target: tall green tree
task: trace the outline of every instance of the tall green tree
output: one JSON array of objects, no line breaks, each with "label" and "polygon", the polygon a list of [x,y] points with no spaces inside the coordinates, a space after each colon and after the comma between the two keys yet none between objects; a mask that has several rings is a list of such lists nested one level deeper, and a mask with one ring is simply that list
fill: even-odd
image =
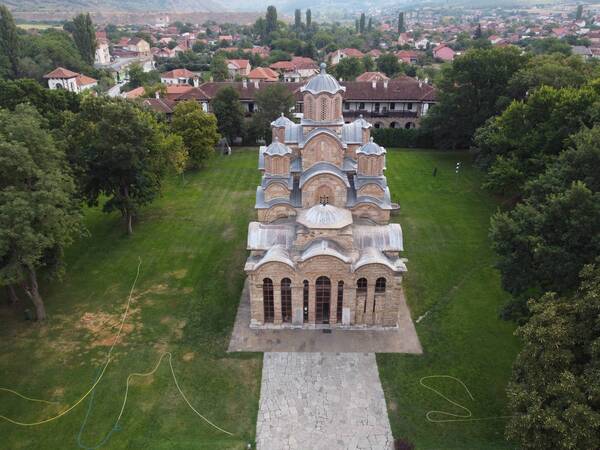
[{"label": "tall green tree", "polygon": [[578,20],[578,21],[582,19],[583,11],[583,4],[582,6],[581,4],[577,6],[576,13],[576,20]]},{"label": "tall green tree", "polygon": [[220,55],[215,55],[212,60],[210,64],[210,73],[214,81],[225,81],[229,76],[229,74],[226,61],[224,57]]},{"label": "tall green tree", "polygon": [[403,33],[406,31],[404,17],[404,12],[400,12],[398,18],[398,33]]},{"label": "tall green tree", "polygon": [[157,123],[154,115],[141,109],[133,103],[122,99],[110,99],[102,97],[88,97],[82,101],[80,113],[74,116],[70,122],[65,125],[65,140],[68,144],[71,161],[76,170],[81,193],[89,205],[97,205],[101,198],[106,197],[103,207],[104,212],[119,211],[123,217],[128,233],[133,233],[133,220],[141,207],[153,201],[160,192],[163,177],[175,162],[180,161],[185,151],[180,141],[168,139],[168,131],[165,125]]},{"label": "tall green tree", "polygon": [[0,76],[4,76],[8,78],[17,78],[19,74],[20,41],[15,23],[12,15],[6,6],[0,4]]},{"label": "tall green tree", "polygon": [[273,32],[277,31],[278,27],[277,11],[275,6],[271,5],[272,6],[268,6],[265,19],[266,21],[266,27],[265,29],[267,36],[271,37],[270,36]]},{"label": "tall green tree", "polygon": [[485,123],[488,119],[504,110],[511,100],[508,90],[508,84],[513,75],[525,64],[527,59],[516,47],[496,47],[489,49],[473,49],[456,58],[451,65],[444,66],[440,72],[437,82],[438,103],[429,110],[422,123],[425,131],[432,133],[438,147],[449,148],[468,148],[471,143],[475,130]]},{"label": "tall green tree", "polygon": [[514,440],[522,450],[552,449],[563,450],[600,448],[600,333],[600,267],[589,265],[582,270],[580,286],[574,294],[561,296],[548,292],[540,298],[529,302],[532,315],[528,323],[517,330],[517,335],[523,340],[523,347],[514,364],[512,377],[507,389],[508,398],[511,415],[506,428],[507,437]]},{"label": "tall green tree", "polygon": [[271,139],[270,123],[283,113],[288,117],[295,102],[294,96],[284,84],[278,83],[274,83],[261,90],[256,94],[257,113],[256,111],[252,118],[252,126],[257,137],[265,139],[269,143]]},{"label": "tall green tree", "polygon": [[309,31],[311,29],[312,23],[312,15],[311,10],[310,8],[306,10],[306,27]]},{"label": "tall green tree", "polygon": [[295,9],[295,14],[294,27],[296,30],[300,30],[302,26],[301,14],[301,10],[299,9]]},{"label": "tall green tree", "polygon": [[352,81],[359,75],[365,71],[363,63],[361,59],[353,57],[342,59],[334,68],[336,77],[348,81]]},{"label": "tall green tree", "polygon": [[20,285],[34,305],[37,320],[45,320],[47,316],[45,305],[39,289],[39,273],[41,269],[49,276],[61,275],[64,248],[70,244],[74,235],[82,230],[80,206],[75,199],[75,187],[64,152],[56,146],[43,118],[31,105],[18,105],[14,111],[0,110],[0,285],[9,286]]},{"label": "tall green tree", "polygon": [[375,68],[375,62],[374,62],[372,57],[368,55],[364,55],[361,60],[365,71],[369,72],[374,70]]},{"label": "tall green tree", "polygon": [[189,156],[189,167],[195,169],[201,168],[207,159],[214,155],[214,149],[220,138],[218,131],[216,116],[203,111],[198,102],[193,101],[188,101],[180,102],[175,108],[171,125],[174,132],[181,136]]},{"label": "tall green tree", "polygon": [[373,21],[372,17],[369,17],[367,28],[367,31],[370,32],[373,30]]},{"label": "tall green tree", "polygon": [[73,39],[84,61],[89,65],[93,65],[95,58],[95,54],[97,45],[94,26],[90,14],[79,14],[73,18],[74,31],[73,32]]},{"label": "tall green tree", "polygon": [[393,77],[397,75],[402,71],[402,67],[399,62],[397,57],[392,53],[387,53],[382,55],[377,59],[376,64],[379,71],[385,73],[389,77]]},{"label": "tall green tree", "polygon": [[557,157],[564,148],[565,141],[571,134],[575,133],[584,125],[592,126],[600,114],[600,97],[592,87],[577,89],[570,88],[556,89],[544,86],[536,90],[524,101],[515,101],[500,115],[492,119],[477,131],[474,141],[476,146],[476,154],[479,165],[487,169],[486,187],[493,192],[509,196],[518,197],[525,182],[543,172],[549,163]]},{"label": "tall green tree", "polygon": [[498,256],[497,266],[500,270],[503,287],[515,297],[510,307],[517,313],[523,312],[524,298],[551,290],[560,293],[567,293],[576,286],[578,274],[585,264],[592,263],[600,253],[600,174],[597,169],[600,165],[600,127],[596,126],[590,129],[585,128],[572,138],[574,144],[553,161],[542,174],[530,180],[523,189],[525,198],[511,210],[497,213],[493,216],[490,234],[493,247]]},{"label": "tall green tree", "polygon": [[365,31],[366,25],[366,20],[365,13],[361,13],[361,15],[359,21],[359,31],[362,35]]},{"label": "tall green tree", "polygon": [[220,134],[226,137],[231,144],[236,138],[242,135],[243,128],[244,112],[238,92],[232,87],[226,87],[219,90],[211,102],[212,109],[217,119],[218,127]]}]

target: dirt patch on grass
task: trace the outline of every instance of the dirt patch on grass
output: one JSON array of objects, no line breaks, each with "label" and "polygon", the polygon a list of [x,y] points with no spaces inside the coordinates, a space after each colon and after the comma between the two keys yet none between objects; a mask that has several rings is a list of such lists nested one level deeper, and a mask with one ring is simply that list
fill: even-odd
[{"label": "dirt patch on grass", "polygon": [[186,320],[180,320],[175,318],[171,316],[165,316],[160,320],[160,324],[167,325],[170,330],[171,330],[172,334],[176,339],[180,339],[183,335],[183,329],[186,324]]},{"label": "dirt patch on grass", "polygon": [[179,270],[168,273],[170,274],[167,274],[179,280],[185,278],[185,277],[187,274],[188,270],[186,269],[181,269]]},{"label": "dirt patch on grass", "polygon": [[229,226],[225,227],[222,233],[222,238],[226,240],[230,240],[234,238],[235,236],[235,228],[232,226]]},{"label": "dirt patch on grass", "polygon": [[188,352],[184,354],[182,358],[184,360],[182,361],[188,362],[192,361],[195,357],[195,353],[193,352]]},{"label": "dirt patch on grass", "polygon": [[[86,312],[81,318],[77,328],[83,329],[91,334],[91,347],[105,346],[109,346],[113,344],[121,323],[122,317],[121,315],[100,312],[94,313],[90,312]],[[124,323],[121,332],[120,339],[116,343],[123,342],[127,335],[131,334],[135,328],[135,325],[128,323]],[[136,314],[135,310],[132,314]]]}]

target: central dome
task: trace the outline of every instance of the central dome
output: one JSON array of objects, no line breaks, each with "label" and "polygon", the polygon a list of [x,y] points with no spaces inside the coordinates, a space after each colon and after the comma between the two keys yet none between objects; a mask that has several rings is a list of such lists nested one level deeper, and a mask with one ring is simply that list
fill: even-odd
[{"label": "central dome", "polygon": [[334,229],[338,229],[352,224],[352,215],[350,211],[345,209],[339,208],[329,204],[318,204],[306,210],[301,211],[298,217],[297,222],[309,228]]},{"label": "central dome", "polygon": [[323,92],[331,94],[335,94],[341,91],[345,91],[347,89],[340,85],[338,81],[331,75],[326,73],[326,64],[321,62],[320,69],[320,73],[311,79],[310,79],[308,83],[299,90],[302,92],[309,92],[316,95]]}]

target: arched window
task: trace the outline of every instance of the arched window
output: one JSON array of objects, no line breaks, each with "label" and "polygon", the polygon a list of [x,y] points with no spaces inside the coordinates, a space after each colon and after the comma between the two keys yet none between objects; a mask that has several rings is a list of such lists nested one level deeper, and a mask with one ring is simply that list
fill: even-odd
[{"label": "arched window", "polygon": [[284,323],[291,322],[292,318],[292,297],[291,280],[288,278],[284,278],[281,282],[281,306],[282,320]]},{"label": "arched window", "polygon": [[336,317],[338,324],[342,321],[343,299],[343,293],[344,283],[343,281],[339,281],[338,285],[337,302],[337,306]]},{"label": "arched window", "polygon": [[398,128],[398,122],[391,122],[390,124],[390,128]]},{"label": "arched window", "polygon": [[414,128],[414,126],[412,122],[408,122],[405,124],[405,128],[408,129]]},{"label": "arched window", "polygon": [[264,319],[264,323],[272,323],[274,320],[274,306],[273,283],[270,278],[265,278],[263,281],[263,297]]},{"label": "arched window", "polygon": [[308,96],[307,98],[306,111],[306,115],[308,118],[312,118],[313,116],[313,101],[312,97]]},{"label": "arched window", "polygon": [[308,322],[309,318],[309,284],[307,280],[303,280],[303,320],[305,323]]},{"label": "arched window", "polygon": [[316,308],[315,312],[316,322],[317,323],[329,324],[331,293],[331,283],[329,277],[321,276],[316,281],[316,300],[315,304]]},{"label": "arched window", "polygon": [[375,291],[377,293],[385,293],[386,289],[386,279],[382,277],[381,277],[376,280]]},{"label": "arched window", "polygon": [[322,97],[321,100],[321,110],[320,112],[321,120],[325,120],[328,118],[327,109],[327,103],[328,99],[326,97]]},{"label": "arched window", "polygon": [[362,294],[366,293],[367,291],[367,279],[365,278],[360,278],[357,282],[357,293]]}]

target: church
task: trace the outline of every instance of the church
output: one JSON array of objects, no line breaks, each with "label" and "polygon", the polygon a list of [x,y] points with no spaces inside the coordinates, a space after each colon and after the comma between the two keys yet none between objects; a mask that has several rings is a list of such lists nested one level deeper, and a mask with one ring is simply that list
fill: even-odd
[{"label": "church", "polygon": [[343,123],[342,98],[345,88],[332,76],[327,74],[323,63],[320,72],[301,88],[305,112],[299,124],[295,123],[283,115],[272,123],[272,144],[259,148],[259,169],[262,174],[261,184],[257,188],[255,206],[259,221],[249,223],[247,249],[251,252],[244,267],[249,279],[251,318],[250,327],[257,328],[340,328],[396,327],[400,305],[405,302],[402,281],[406,269],[405,260],[399,255],[403,250],[402,230],[399,224],[389,223],[391,212],[399,206],[392,203],[385,175],[387,151],[370,138],[371,124],[361,117],[350,123]]}]

